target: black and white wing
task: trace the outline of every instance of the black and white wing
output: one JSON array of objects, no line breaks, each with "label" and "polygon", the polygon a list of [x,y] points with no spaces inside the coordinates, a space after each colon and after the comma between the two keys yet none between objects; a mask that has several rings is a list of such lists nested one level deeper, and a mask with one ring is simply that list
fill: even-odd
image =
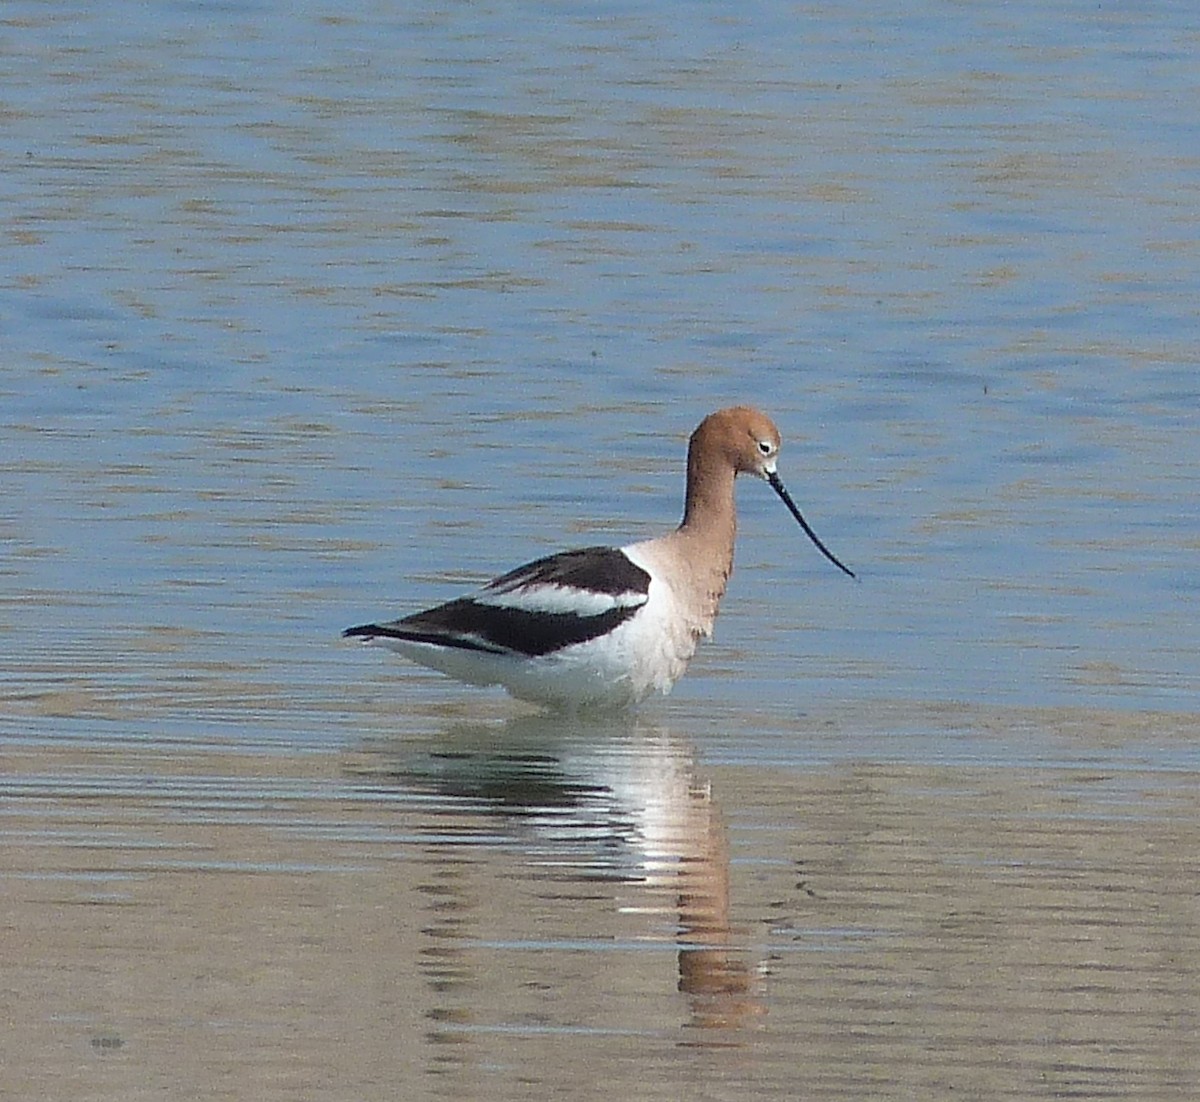
[{"label": "black and white wing", "polygon": [[390,639],[447,648],[536,658],[605,635],[635,614],[648,600],[651,575],[631,560],[620,548],[592,547],[559,553],[533,561],[489,582],[476,593],[394,621],[350,627],[342,635],[385,642]]}]

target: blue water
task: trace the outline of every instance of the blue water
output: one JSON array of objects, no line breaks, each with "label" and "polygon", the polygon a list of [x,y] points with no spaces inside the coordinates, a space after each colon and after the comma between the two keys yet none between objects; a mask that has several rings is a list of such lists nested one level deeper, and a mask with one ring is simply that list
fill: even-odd
[{"label": "blue water", "polygon": [[[46,654],[50,680],[77,672],[139,692],[200,662],[229,662],[314,699],[371,670],[375,655],[347,658],[333,640],[342,624],[436,600],[535,554],[574,543],[645,536],[677,519],[684,437],[710,408],[747,399],[771,411],[785,432],[784,475],[820,533],[862,576],[853,586],[814,555],[768,492],[745,485],[739,568],[713,645],[678,692],[701,709],[749,703],[780,710],[870,698],[1192,711],[1200,679],[1195,548],[1197,232],[1195,39],[1187,8],[1002,8],[605,7],[582,13],[515,4],[426,12],[377,8],[15,3],[6,9],[2,196],[9,218],[1,310],[6,678],[22,683],[30,656]],[[180,632],[169,659],[128,656],[129,636]]]}]

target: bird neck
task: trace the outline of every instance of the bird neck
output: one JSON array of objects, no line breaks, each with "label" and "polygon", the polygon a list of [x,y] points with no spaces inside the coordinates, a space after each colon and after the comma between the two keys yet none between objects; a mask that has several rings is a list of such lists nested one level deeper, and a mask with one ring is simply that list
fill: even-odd
[{"label": "bird neck", "polygon": [[707,461],[693,449],[689,455],[687,490],[683,520],[670,540],[682,551],[691,576],[691,589],[700,606],[696,611],[710,623],[732,570],[736,525],[734,494],[735,473],[727,464]]},{"label": "bird neck", "polygon": [[719,544],[727,541],[731,547],[736,531],[736,514],[734,494],[735,472],[727,463],[715,461],[696,447],[689,450],[686,494],[684,513],[679,529],[680,533]]}]

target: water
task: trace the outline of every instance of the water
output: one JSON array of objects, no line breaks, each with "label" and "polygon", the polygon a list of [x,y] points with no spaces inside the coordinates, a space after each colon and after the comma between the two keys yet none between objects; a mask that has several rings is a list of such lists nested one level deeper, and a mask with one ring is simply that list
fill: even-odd
[{"label": "water", "polygon": [[[610,1097],[877,1097],[1194,1097],[1197,916],[1187,872],[1195,846],[1200,635],[1195,567],[1198,247],[1197,25],[1187,5],[817,5],[414,8],[111,3],[76,6],[18,1],[5,7],[0,48],[5,262],[0,272],[0,710],[10,1026],[0,1083],[13,1098],[206,1094],[266,1097]],[[746,399],[767,408],[784,430],[783,477],[821,536],[862,578],[853,584],[820,559],[764,486],[742,485],[739,563],[716,633],[672,696],[615,727],[557,724],[336,639],[344,625],[429,603],[558,546],[646,537],[677,519],[685,435],[712,408]]]}]

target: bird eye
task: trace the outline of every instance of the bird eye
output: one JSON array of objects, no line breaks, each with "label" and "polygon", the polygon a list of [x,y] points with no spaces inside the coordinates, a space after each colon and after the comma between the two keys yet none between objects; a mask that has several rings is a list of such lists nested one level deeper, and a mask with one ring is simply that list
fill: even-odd
[{"label": "bird eye", "polygon": [[767,456],[771,455],[774,449],[771,441],[761,440],[758,443],[758,447],[762,455]]}]

